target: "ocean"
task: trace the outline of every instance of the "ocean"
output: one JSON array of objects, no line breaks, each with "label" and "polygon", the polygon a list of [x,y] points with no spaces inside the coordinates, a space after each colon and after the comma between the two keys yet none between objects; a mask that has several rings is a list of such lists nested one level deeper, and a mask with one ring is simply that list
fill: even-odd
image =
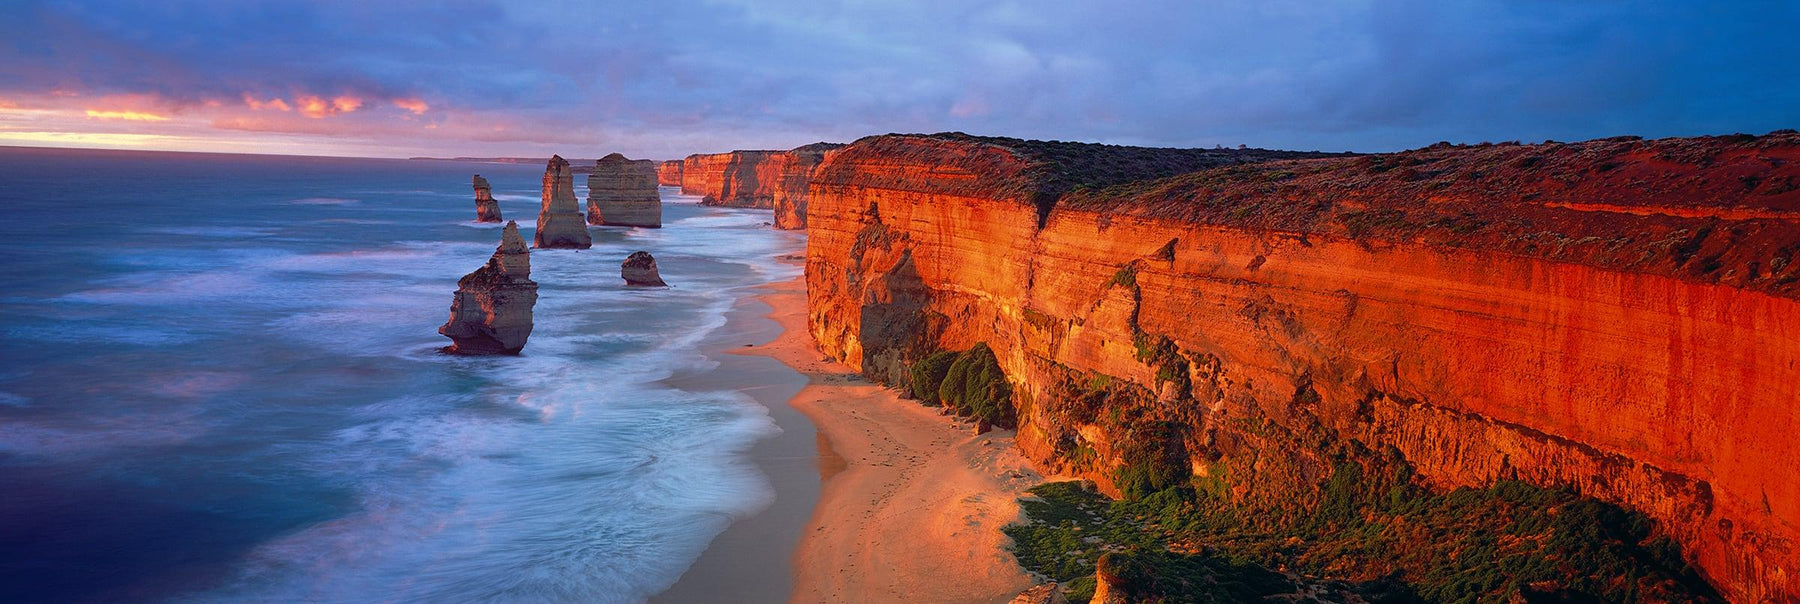
[{"label": "ocean", "polygon": [[[711,208],[664,187],[665,229],[595,228],[592,250],[533,250],[531,277],[541,285],[534,332],[520,357],[458,357],[438,353],[456,279],[481,266],[497,245],[500,226],[475,224],[471,174],[488,177],[506,217],[517,220],[528,241],[536,214],[542,165],[0,148],[0,248],[12,261],[0,267],[0,325],[5,341],[0,377],[0,601],[639,601],[669,586],[727,524],[768,506],[773,490],[744,452],[777,430],[766,409],[738,391],[679,390],[666,377],[710,368],[701,341],[752,288],[801,273],[779,257],[801,252],[803,235],[770,229],[768,211]],[[635,249],[654,253],[669,289],[625,288],[618,266]]]}]

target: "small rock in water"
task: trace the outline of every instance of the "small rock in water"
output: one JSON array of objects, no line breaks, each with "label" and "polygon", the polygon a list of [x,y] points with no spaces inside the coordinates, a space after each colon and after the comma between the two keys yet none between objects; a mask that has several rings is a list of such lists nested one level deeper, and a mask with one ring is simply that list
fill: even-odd
[{"label": "small rock in water", "polygon": [[622,264],[621,275],[628,285],[666,287],[667,285],[660,277],[654,257],[646,251],[638,251],[631,254]]}]

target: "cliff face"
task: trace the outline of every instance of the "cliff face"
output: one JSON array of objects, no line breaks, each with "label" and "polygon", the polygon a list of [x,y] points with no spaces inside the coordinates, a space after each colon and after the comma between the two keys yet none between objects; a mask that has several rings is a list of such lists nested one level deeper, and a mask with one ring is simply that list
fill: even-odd
[{"label": "cliff face", "polygon": [[572,181],[572,172],[569,162],[558,156],[553,156],[548,162],[543,179],[541,207],[534,235],[534,247],[586,249],[591,247],[591,236],[587,231],[586,220],[575,198]]},{"label": "cliff face", "polygon": [[654,163],[648,160],[631,160],[620,154],[613,153],[597,161],[588,178],[587,223],[595,225],[660,227],[662,213]]},{"label": "cliff face", "polygon": [[503,230],[501,241],[495,252],[484,266],[460,279],[447,323],[439,328],[439,333],[452,339],[454,343],[444,351],[455,354],[516,354],[524,347],[533,328],[533,309],[537,296],[538,284],[530,279],[529,251],[519,233],[515,223],[509,222]]},{"label": "cliff face", "polygon": [[1196,481],[1219,481],[1238,497],[1306,500],[1340,461],[1398,457],[1432,487],[1482,486],[1504,478],[1561,486],[1649,514],[1725,594],[1740,602],[1800,597],[1800,473],[1800,317],[1800,135],[1431,148],[1393,155],[1295,159],[1268,152],[1150,150],[938,135],[870,137],[836,153],[818,168],[811,183],[807,267],[810,330],[823,351],[882,381],[904,384],[905,367],[933,351],[989,344],[1014,387],[1021,449],[1036,461],[1113,486],[1114,470],[1150,455],[1180,459]]},{"label": "cliff face", "polygon": [[682,186],[682,176],[683,160],[667,160],[657,163],[656,171],[658,184],[662,186]]},{"label": "cliff face", "polygon": [[774,210],[777,229],[805,229],[806,198],[812,173],[828,153],[842,146],[828,143],[816,143],[787,151],[737,151],[719,154],[699,154],[687,157],[681,168],[683,193],[704,196],[703,204],[733,207],[767,208]]}]

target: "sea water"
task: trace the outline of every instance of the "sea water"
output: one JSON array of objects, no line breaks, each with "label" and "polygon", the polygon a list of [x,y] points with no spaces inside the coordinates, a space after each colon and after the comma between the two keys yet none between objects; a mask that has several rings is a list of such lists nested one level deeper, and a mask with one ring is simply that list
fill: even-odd
[{"label": "sea water", "polygon": [[[804,246],[798,235],[770,229],[766,211],[710,208],[665,187],[663,229],[595,227],[592,250],[534,250],[530,262],[541,291],[530,341],[520,356],[458,357],[438,352],[449,341],[438,335],[459,277],[481,266],[499,241],[499,225],[475,224],[471,174],[488,177],[505,215],[532,236],[542,167],[444,162],[0,148],[0,490],[0,601],[366,601],[638,601],[669,586],[730,521],[768,505],[771,487],[743,455],[751,444],[777,430],[762,406],[732,391],[683,391],[660,382],[674,372],[708,369],[701,340],[753,286],[795,277],[800,270],[778,259]],[[653,253],[670,289],[626,288],[619,276],[619,262],[636,249]]]}]

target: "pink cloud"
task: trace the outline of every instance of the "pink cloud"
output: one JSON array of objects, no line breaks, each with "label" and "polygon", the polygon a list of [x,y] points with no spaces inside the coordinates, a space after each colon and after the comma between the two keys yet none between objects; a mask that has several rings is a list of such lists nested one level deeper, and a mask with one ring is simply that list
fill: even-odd
[{"label": "pink cloud", "polygon": [[306,95],[295,98],[295,103],[302,115],[311,118],[320,118],[353,112],[360,108],[363,103],[362,99],[349,95],[342,95],[329,99],[314,95]]},{"label": "pink cloud", "polygon": [[285,101],[278,97],[271,98],[267,101],[260,101],[246,91],[242,97],[245,104],[254,110],[271,109],[287,112],[291,110],[291,106]]},{"label": "pink cloud", "polygon": [[363,102],[360,98],[347,95],[344,95],[333,98],[331,102],[332,107],[335,111],[345,113],[353,112],[362,106]]},{"label": "pink cloud", "polygon": [[425,113],[430,107],[423,99],[414,98],[393,99],[393,105],[411,112],[416,115]]}]

